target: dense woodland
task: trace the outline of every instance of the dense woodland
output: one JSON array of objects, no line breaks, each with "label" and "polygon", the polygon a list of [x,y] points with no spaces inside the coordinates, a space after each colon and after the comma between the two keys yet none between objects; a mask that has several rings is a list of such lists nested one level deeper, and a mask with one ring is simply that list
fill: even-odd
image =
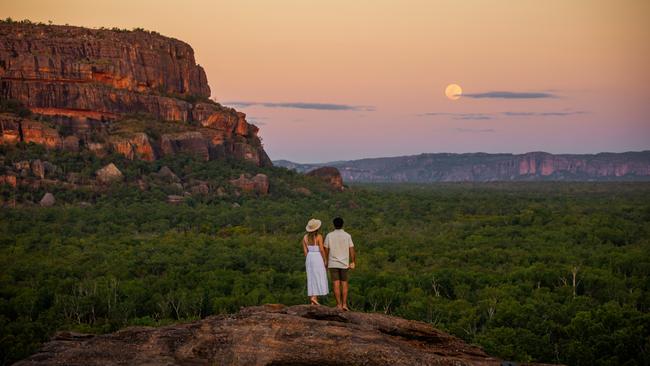
[{"label": "dense woodland", "polygon": [[[379,312],[423,321],[482,347],[490,354],[512,361],[532,361],[578,365],[650,365],[650,183],[511,183],[354,186],[342,193],[332,192],[315,180],[281,168],[259,168],[236,162],[199,162],[185,155],[154,162],[131,161],[112,155],[101,159],[92,155],[45,152],[37,146],[0,147],[4,164],[36,156],[58,165],[63,173],[73,171],[89,177],[110,159],[125,173],[126,182],[103,190],[48,188],[58,198],[55,207],[43,208],[35,204],[46,191],[42,188],[0,186],[0,197],[5,203],[16,198],[17,206],[0,208],[0,364],[9,364],[32,353],[57,330],[104,333],[132,325],[156,326],[238,311],[239,307],[266,303],[307,304],[304,262],[300,241],[306,221],[313,216],[324,221],[325,231],[331,229],[331,217],[342,215],[357,247],[358,267],[351,275],[351,307],[356,311]],[[133,182],[166,164],[183,179],[207,179],[217,187],[244,172],[268,174],[272,190],[268,196],[238,195],[230,188],[226,197],[192,197],[177,206],[164,202],[174,188],[151,181],[149,190],[141,191]],[[311,196],[295,192],[295,187],[309,188]],[[331,295],[324,303],[334,304]]]}]

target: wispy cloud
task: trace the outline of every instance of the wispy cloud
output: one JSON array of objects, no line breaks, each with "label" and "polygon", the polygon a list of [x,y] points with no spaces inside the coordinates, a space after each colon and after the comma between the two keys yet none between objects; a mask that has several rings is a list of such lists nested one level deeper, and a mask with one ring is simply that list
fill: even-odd
[{"label": "wispy cloud", "polygon": [[502,114],[506,116],[510,116],[517,117],[515,116],[524,117],[534,116],[549,117],[558,117],[574,115],[586,114],[586,111],[561,111],[557,112],[503,112]]},{"label": "wispy cloud", "polygon": [[448,116],[455,120],[488,120],[493,118],[493,115],[484,113],[457,113],[435,112],[428,113],[424,113],[419,116]]},{"label": "wispy cloud", "polygon": [[490,92],[478,93],[474,93],[462,94],[462,97],[472,98],[479,99],[485,98],[504,99],[529,99],[552,98],[557,98],[558,96],[554,94],[547,92],[522,92],[500,91],[488,91]]},{"label": "wispy cloud", "polygon": [[524,111],[509,111],[497,113],[460,113],[438,112],[432,112],[419,114],[420,117],[431,116],[447,116],[454,120],[490,120],[495,119],[501,116],[510,117],[562,117],[574,115],[579,115],[589,113],[586,111],[580,111],[564,110],[562,111],[532,112]]},{"label": "wispy cloud", "polygon": [[488,129],[476,129],[460,128],[456,128],[454,129],[458,132],[467,133],[493,133],[497,131],[495,130],[490,128]]},{"label": "wispy cloud", "polygon": [[234,101],[232,102],[226,102],[225,104],[241,108],[253,106],[260,106],[270,108],[284,108],[299,109],[318,110],[341,111],[375,111],[375,106],[363,106],[342,104],[324,103],[291,102],[263,102],[241,101]]},{"label": "wispy cloud", "polygon": [[268,123],[264,122],[269,120],[269,117],[263,116],[247,116],[247,121],[252,124],[259,126],[262,126],[267,124]]}]

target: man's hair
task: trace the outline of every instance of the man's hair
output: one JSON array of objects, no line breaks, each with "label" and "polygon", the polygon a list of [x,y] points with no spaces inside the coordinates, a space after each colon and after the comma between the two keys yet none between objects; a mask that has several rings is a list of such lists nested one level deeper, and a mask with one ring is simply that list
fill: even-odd
[{"label": "man's hair", "polygon": [[341,217],[337,217],[333,219],[333,222],[335,229],[341,229],[343,226],[344,222],[342,218]]}]

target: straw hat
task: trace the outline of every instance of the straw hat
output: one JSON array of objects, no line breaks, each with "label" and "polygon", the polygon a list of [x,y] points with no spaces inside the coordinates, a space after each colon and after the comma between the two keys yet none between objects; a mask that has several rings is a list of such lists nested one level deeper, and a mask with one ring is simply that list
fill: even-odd
[{"label": "straw hat", "polygon": [[320,220],[316,219],[310,219],[306,227],[306,231],[309,232],[313,232],[317,230],[321,227],[322,222]]}]

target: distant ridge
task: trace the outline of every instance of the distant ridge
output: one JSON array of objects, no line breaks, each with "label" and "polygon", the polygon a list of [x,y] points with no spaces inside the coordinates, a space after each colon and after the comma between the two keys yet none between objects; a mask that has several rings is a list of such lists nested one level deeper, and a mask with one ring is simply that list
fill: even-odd
[{"label": "distant ridge", "polygon": [[361,182],[394,183],[468,182],[511,181],[650,181],[650,150],[636,152],[585,154],[552,154],[544,152],[530,152],[522,154],[501,153],[497,154],[483,153],[426,153],[417,155],[390,157],[370,158],[355,160],[313,164],[304,164],[283,160],[274,161],[273,164],[303,173],[322,166],[332,166],[339,169],[344,181],[348,183]]}]

